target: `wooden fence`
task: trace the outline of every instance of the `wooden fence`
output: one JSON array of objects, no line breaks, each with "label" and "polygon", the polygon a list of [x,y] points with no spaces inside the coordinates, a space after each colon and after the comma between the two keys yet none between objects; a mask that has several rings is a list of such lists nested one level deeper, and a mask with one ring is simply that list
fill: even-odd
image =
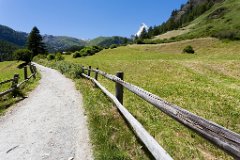
[{"label": "wooden fence", "polygon": [[[151,93],[139,87],[124,81],[123,78],[123,73],[119,72],[115,75],[109,74],[97,69],[93,69],[89,66],[88,68],[82,66],[82,76],[91,80],[113,101],[120,111],[124,117],[132,127],[134,131],[139,138],[145,145],[155,158],[156,159],[172,159],[168,154],[156,141],[143,127],[125,108],[122,104],[123,102],[123,87],[142,98],[144,100],[156,107],[163,112],[200,135],[235,158],[240,160],[240,135],[217,124],[194,114],[180,107],[170,103]],[[98,74],[116,83],[116,97],[114,96],[105,88],[97,81],[98,77]],[[92,71],[95,73],[95,78],[90,77]],[[85,74],[84,70],[87,70],[87,74]]]},{"label": "wooden fence", "polygon": [[1,97],[10,93],[13,93],[25,83],[30,79],[33,77],[35,80],[36,76],[37,70],[35,65],[30,64],[29,66],[30,72],[31,70],[31,75],[28,76],[27,67],[26,65],[23,69],[24,73],[24,79],[23,81],[19,83],[19,74],[14,74],[13,78],[11,79],[10,79],[0,82],[0,86],[1,85],[8,83],[12,83],[10,88],[8,90],[1,92],[0,93],[0,97]]}]

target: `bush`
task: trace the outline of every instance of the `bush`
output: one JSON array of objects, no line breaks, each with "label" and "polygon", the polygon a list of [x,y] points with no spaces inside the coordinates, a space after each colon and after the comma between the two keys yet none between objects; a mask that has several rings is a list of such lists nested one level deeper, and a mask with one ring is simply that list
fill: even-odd
[{"label": "bush", "polygon": [[113,44],[109,47],[112,49],[117,48],[119,46],[117,44]]},{"label": "bush", "polygon": [[81,57],[81,55],[79,51],[75,51],[77,52],[74,52],[72,56],[74,57],[72,58],[76,58]]},{"label": "bush", "polygon": [[195,52],[192,46],[189,45],[187,46],[183,49],[183,53],[187,53],[194,54]]},{"label": "bush", "polygon": [[56,61],[60,61],[65,59],[64,58],[61,53],[57,52],[59,53],[56,53],[55,58]]},{"label": "bush", "polygon": [[16,60],[20,60],[25,62],[28,63],[32,61],[32,56],[33,56],[31,51],[27,49],[19,49],[15,51],[14,52],[14,56]]},{"label": "bush", "polygon": [[50,53],[47,57],[47,60],[50,61],[55,59],[55,55],[51,54]]},{"label": "bush", "polygon": [[79,51],[74,52],[73,57],[74,58],[82,57],[94,55],[96,53],[101,51],[103,49],[101,47],[95,46],[87,46],[89,47],[85,47]]}]

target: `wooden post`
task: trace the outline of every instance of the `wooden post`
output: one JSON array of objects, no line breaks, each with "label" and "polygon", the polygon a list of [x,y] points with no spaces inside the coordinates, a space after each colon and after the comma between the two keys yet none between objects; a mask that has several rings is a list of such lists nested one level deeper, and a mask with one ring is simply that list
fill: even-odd
[{"label": "wooden post", "polygon": [[[99,72],[95,72],[95,79],[98,80],[98,73]],[[98,71],[99,68],[96,68],[97,71]]]},{"label": "wooden post", "polygon": [[27,70],[27,66],[24,66],[24,78],[25,80],[28,79]]},{"label": "wooden post", "polygon": [[[97,73],[98,69],[97,67],[96,69],[97,71],[95,73],[95,80],[98,80],[98,71]],[[98,88],[96,87],[98,87],[96,83],[95,83],[94,87]]]},{"label": "wooden post", "polygon": [[31,73],[33,74],[33,77],[35,80],[36,76],[32,65],[31,64],[29,65]]},{"label": "wooden post", "polygon": [[16,97],[17,95],[17,87],[19,79],[19,74],[14,74],[14,75],[11,88],[15,89],[13,91],[13,97]]},{"label": "wooden post", "polygon": [[91,66],[89,66],[88,71],[88,76],[90,76],[91,72]]},{"label": "wooden post", "polygon": [[[120,84],[116,82],[115,88],[116,92],[116,97],[121,104],[123,104],[123,86]],[[123,80],[124,73],[122,72],[118,72],[117,71],[116,76],[122,80]]]},{"label": "wooden post", "polygon": [[37,69],[35,65],[33,65],[34,73],[36,74],[37,73]]}]

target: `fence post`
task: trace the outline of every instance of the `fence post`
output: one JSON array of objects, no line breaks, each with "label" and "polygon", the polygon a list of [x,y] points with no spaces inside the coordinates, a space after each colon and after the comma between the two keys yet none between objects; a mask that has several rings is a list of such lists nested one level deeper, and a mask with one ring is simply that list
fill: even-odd
[{"label": "fence post", "polygon": [[27,66],[24,66],[24,79],[27,80],[28,79],[27,70]]},{"label": "fence post", "polygon": [[[116,97],[121,104],[123,104],[123,86],[120,84],[116,82],[115,88],[116,92]],[[117,71],[116,76],[122,80],[123,80],[124,73],[122,72],[118,72]]]},{"label": "fence post", "polygon": [[33,75],[34,80],[36,77],[32,64],[29,65],[30,70]]},{"label": "fence post", "polygon": [[[95,79],[98,80],[98,69],[100,68],[96,68],[97,71],[95,73]],[[95,83],[94,87],[97,87],[97,84],[95,82],[94,85]]]},{"label": "fence post", "polygon": [[97,71],[95,73],[95,79],[98,80],[98,69],[100,68],[96,68]]},{"label": "fence post", "polygon": [[34,64],[33,66],[34,71],[35,75],[37,72],[37,68]]},{"label": "fence post", "polygon": [[19,74],[14,74],[14,75],[11,88],[15,89],[13,91],[13,97],[16,97],[18,93],[17,92],[17,87],[19,78]]},{"label": "fence post", "polygon": [[89,66],[88,71],[88,76],[90,76],[91,72],[91,66]]}]

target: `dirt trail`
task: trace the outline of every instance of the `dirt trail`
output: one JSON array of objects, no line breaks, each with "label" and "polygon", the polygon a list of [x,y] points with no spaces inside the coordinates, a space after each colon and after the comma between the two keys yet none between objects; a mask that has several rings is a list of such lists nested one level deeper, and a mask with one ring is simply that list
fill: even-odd
[{"label": "dirt trail", "polygon": [[91,146],[90,144],[86,119],[82,105],[82,99],[80,94],[76,90],[72,81],[66,78],[56,71],[39,65],[37,66],[41,73],[42,78],[38,87],[30,94],[28,98],[16,105],[13,110],[8,113],[3,117],[0,118],[0,160],[66,160],[70,159],[79,160],[84,160],[93,159],[92,155]]}]

